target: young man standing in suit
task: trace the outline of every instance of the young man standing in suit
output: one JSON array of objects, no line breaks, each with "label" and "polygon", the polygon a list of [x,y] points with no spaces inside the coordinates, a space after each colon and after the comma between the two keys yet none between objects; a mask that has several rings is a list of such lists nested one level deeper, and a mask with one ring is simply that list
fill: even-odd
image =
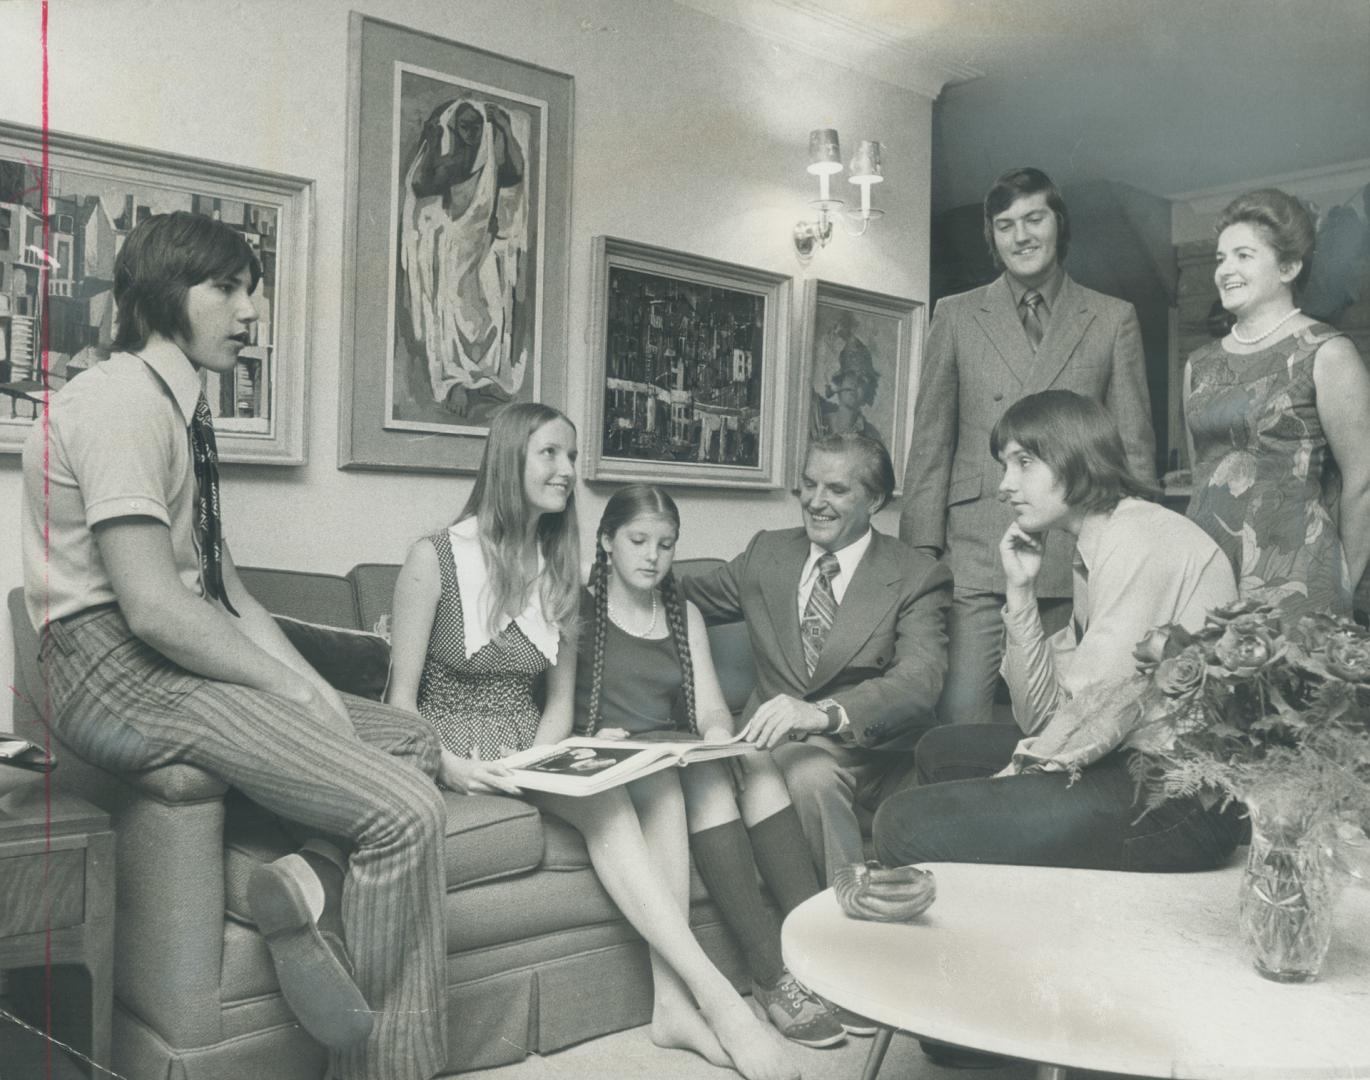
[{"label": "young man standing in suit", "polygon": [[822,437],[810,445],[799,490],[804,527],[758,533],[742,554],[710,574],[682,579],[679,586],[711,624],[745,620],[757,671],[756,687],[743,712],[748,738],[763,749],[774,749],[817,863],[830,883],[837,868],[863,860],[862,837],[853,804],[873,808],[907,770],[915,741],[932,723],[946,665],[945,617],[951,601],[951,577],[944,565],[871,528],[870,519],[893,496],[894,470],[885,446],[850,432]]},{"label": "young man standing in suit", "polygon": [[[954,579],[954,600],[948,620],[948,671],[937,714],[943,723],[988,722],[1003,649],[1004,572],[996,550],[1014,514],[998,497],[1000,466],[989,453],[989,432],[1006,409],[1023,396],[1050,388],[1070,390],[1101,402],[1118,424],[1134,475],[1149,483],[1154,477],[1154,438],[1139,325],[1132,304],[1080,286],[1062,268],[1071,231],[1065,203],[1049,178],[1035,167],[1009,170],[994,183],[984,199],[984,234],[1001,276],[987,286],[941,300],[932,321],[920,383],[898,535],[926,554],[947,557]],[[1073,548],[1068,535],[1053,533],[1048,539],[1037,590],[1048,621],[1068,616]]]}]

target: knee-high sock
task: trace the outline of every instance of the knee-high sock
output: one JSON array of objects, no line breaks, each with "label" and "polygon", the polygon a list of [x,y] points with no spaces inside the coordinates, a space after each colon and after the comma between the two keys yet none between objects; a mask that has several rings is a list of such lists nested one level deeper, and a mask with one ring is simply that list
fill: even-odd
[{"label": "knee-high sock", "polygon": [[790,805],[748,828],[753,855],[763,880],[779,906],[783,917],[804,901],[822,890],[813,863],[809,845],[803,833],[797,811]]},{"label": "knee-high sock", "polygon": [[695,864],[723,919],[741,947],[749,973],[755,982],[766,987],[774,986],[784,968],[780,947],[780,928],[778,920],[762,898],[748,836],[740,821],[734,820],[690,835],[690,845]]}]

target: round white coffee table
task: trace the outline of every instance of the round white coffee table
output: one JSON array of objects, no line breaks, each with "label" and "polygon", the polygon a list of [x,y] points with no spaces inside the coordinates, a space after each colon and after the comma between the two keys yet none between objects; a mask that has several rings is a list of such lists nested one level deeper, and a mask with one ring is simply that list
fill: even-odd
[{"label": "round white coffee table", "polygon": [[990,865],[930,864],[939,885],[936,903],[909,925],[849,920],[829,889],[799,906],[783,924],[783,954],[788,967],[813,991],[887,1026],[870,1053],[866,1075],[873,1078],[893,1030],[1038,1063],[1041,1080],[1061,1080],[1068,1068],[1190,1080],[1322,1080],[1370,1077],[1370,888],[1348,888],[1338,904],[1336,932],[1321,980],[1303,985],[1274,984],[1257,974],[1238,935],[1236,905],[1240,866],[1199,874],[1144,874]]}]

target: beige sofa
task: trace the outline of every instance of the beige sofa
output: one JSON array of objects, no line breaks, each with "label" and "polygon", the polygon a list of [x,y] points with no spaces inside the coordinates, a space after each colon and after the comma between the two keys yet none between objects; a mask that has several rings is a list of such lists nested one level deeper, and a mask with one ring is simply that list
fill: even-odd
[{"label": "beige sofa", "polygon": [[[279,992],[267,951],[248,914],[244,887],[254,864],[294,847],[278,821],[194,766],[176,765],[119,776],[92,767],[61,746],[57,781],[110,811],[117,836],[117,899],[113,1070],[131,1080],[320,1080],[325,1064],[324,1050],[299,1028]],[[590,867],[580,835],[515,798],[449,795],[446,855],[448,1072],[504,1064],[648,1021],[652,998],[646,947],[607,897]],[[242,571],[249,588],[273,613],[332,627],[371,628],[388,611],[397,567],[363,564],[344,577],[254,568]],[[8,596],[15,633],[18,692],[13,720],[18,731],[41,735],[42,672],[19,589]],[[734,708],[744,702],[753,677],[745,629],[735,626],[711,629],[726,694]],[[692,885],[691,921],[700,940],[730,978],[742,982],[737,952],[696,878]],[[715,560],[679,564],[682,574],[710,567]]]}]

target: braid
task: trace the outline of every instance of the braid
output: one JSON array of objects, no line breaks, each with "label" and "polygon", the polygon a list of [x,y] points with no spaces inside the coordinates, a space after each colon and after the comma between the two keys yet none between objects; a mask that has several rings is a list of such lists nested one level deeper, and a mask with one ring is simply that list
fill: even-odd
[{"label": "braid", "polygon": [[668,624],[672,634],[678,655],[682,674],[682,684],[686,705],[688,730],[693,734],[698,734],[698,727],[693,679],[693,667],[688,636],[688,624],[685,607],[677,592],[673,572],[668,572],[661,582],[661,590]]},{"label": "braid", "polygon": [[584,733],[591,736],[595,734],[599,723],[608,617],[608,575],[607,553],[597,544],[596,558],[591,573],[591,588],[594,595],[594,610],[591,690],[588,714],[583,721]]}]

